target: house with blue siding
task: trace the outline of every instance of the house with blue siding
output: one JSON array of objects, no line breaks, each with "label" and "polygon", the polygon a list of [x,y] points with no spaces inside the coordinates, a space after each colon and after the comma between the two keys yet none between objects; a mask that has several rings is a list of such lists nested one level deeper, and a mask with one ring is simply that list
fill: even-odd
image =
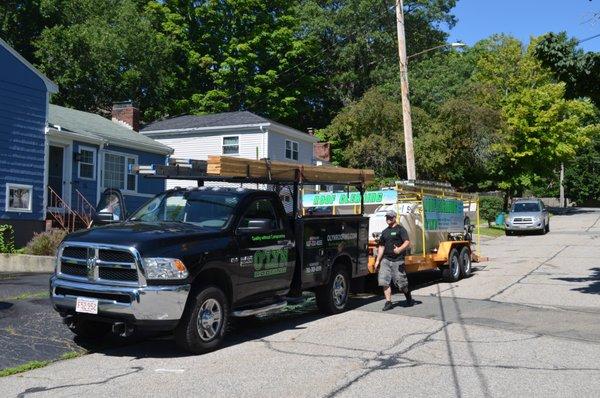
[{"label": "house with blue siding", "polygon": [[52,221],[52,215],[65,218],[72,213],[85,211],[96,204],[101,192],[106,188],[118,188],[123,192],[128,210],[134,210],[155,194],[165,190],[164,180],[143,179],[132,172],[135,164],[165,163],[168,156],[173,152],[171,148],[137,132],[139,112],[132,103],[115,104],[111,120],[98,115],[49,104],[51,94],[58,93],[58,87],[28,62],[0,38],[0,224],[11,224],[15,231],[15,240],[18,246],[24,245],[34,233],[43,231]]}]

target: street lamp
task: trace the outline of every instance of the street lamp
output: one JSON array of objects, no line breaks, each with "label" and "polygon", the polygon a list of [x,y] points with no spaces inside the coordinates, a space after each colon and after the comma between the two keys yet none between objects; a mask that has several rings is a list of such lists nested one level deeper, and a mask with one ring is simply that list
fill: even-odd
[{"label": "street lamp", "polygon": [[[398,46],[400,70],[401,90],[401,95],[403,114],[404,137],[407,171],[407,180],[416,180],[416,175],[412,129],[411,112],[409,98],[407,64],[408,58],[406,52],[405,31],[404,27],[403,0],[396,0],[395,5],[397,25]],[[464,43],[455,42],[446,44],[428,49],[412,55],[412,57],[440,48],[447,47],[464,47]]]}]

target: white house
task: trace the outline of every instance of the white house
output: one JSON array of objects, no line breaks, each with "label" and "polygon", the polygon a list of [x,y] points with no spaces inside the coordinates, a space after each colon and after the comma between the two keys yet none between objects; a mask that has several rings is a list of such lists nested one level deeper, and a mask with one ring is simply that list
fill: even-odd
[{"label": "white house", "polygon": [[[174,149],[173,157],[206,160],[209,155],[220,155],[235,156],[252,159],[268,158],[274,161],[298,162],[304,164],[314,164],[313,145],[318,142],[317,138],[309,134],[262,117],[247,111],[241,111],[197,116],[187,115],[154,122],[144,127],[140,132],[145,135]],[[195,185],[184,181],[168,180],[167,187]]]}]

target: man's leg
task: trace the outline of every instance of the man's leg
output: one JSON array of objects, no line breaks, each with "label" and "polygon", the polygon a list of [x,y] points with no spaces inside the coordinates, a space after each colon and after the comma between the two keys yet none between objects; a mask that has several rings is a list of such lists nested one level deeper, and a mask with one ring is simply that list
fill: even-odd
[{"label": "man's leg", "polygon": [[391,288],[390,284],[392,277],[392,272],[389,260],[383,259],[380,265],[378,276],[378,283],[383,289],[384,295],[386,299],[385,305],[382,310],[386,311],[392,308],[391,297]]},{"label": "man's leg", "polygon": [[411,306],[415,304],[414,303],[408,284],[408,280],[406,274],[403,260],[397,263],[396,271],[394,277],[395,282],[399,290],[405,295],[407,306]]}]

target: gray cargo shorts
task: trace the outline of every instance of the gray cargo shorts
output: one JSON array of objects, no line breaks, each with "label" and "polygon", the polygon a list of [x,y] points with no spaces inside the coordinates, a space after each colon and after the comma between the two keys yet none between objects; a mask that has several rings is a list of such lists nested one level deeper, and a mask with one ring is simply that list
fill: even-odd
[{"label": "gray cargo shorts", "polygon": [[408,286],[408,282],[405,270],[404,264],[404,260],[393,261],[383,258],[380,263],[378,274],[378,282],[379,286],[385,287],[390,286],[392,280],[400,290]]}]

